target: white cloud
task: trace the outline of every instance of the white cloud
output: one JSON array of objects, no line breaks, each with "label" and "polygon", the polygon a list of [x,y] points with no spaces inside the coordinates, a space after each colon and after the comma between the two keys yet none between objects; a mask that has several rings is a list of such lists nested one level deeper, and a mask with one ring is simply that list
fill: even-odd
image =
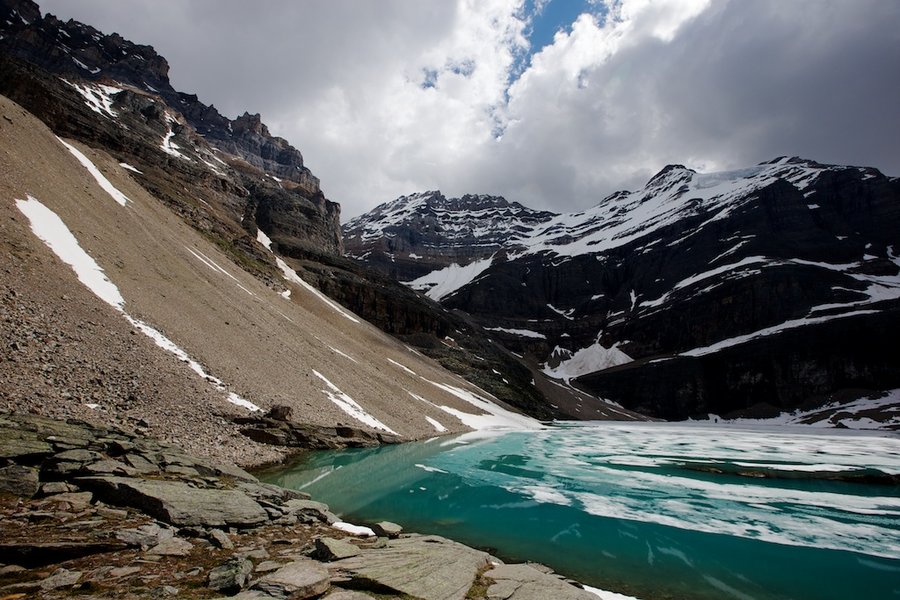
[{"label": "white cloud", "polygon": [[345,219],[402,194],[438,187],[448,194],[498,193],[533,207],[572,210],[589,206],[616,189],[636,187],[669,162],[716,169],[742,166],[783,154],[799,154],[822,161],[872,165],[900,175],[900,121],[897,117],[900,82],[892,75],[900,61],[900,4],[891,0],[828,1],[782,0],[613,0],[606,20],[583,15],[536,55],[517,81],[509,81],[528,45],[529,20],[521,0],[359,1],[346,0],[312,3],[270,0],[262,7],[236,0],[194,0],[178,3],[47,0],[42,7],[155,46],[171,63],[173,84],[232,116],[244,111],[260,112],[272,131],[297,145],[330,198],[343,203]]}]

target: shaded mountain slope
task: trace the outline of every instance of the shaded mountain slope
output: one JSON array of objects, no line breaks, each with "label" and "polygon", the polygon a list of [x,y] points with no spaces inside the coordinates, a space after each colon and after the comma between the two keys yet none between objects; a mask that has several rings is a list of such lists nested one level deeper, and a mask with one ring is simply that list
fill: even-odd
[{"label": "shaded mountain slope", "polygon": [[[106,153],[57,139],[43,124],[7,99],[0,100],[0,156],[4,177],[0,180],[4,233],[3,269],[15,276],[4,280],[4,310],[8,321],[32,324],[4,330],[3,403],[9,409],[31,408],[55,416],[77,415],[95,421],[139,425],[149,432],[214,455],[222,444],[233,449],[235,459],[247,465],[268,455],[241,455],[240,442],[223,442],[234,428],[222,418],[248,412],[250,402],[265,410],[277,404],[292,407],[297,421],[322,425],[344,424],[409,439],[435,435],[440,427],[453,432],[468,429],[464,421],[483,412],[461,396],[484,394],[299,282],[284,281],[284,295],[232,264],[226,255],[138,184],[135,175]],[[56,215],[122,296],[120,304],[88,294],[73,270],[40,240],[39,220],[26,210],[41,205]],[[74,156],[76,151],[109,182],[105,190],[86,164]],[[142,334],[158,332],[156,346]],[[179,357],[171,353],[173,343],[185,354]],[[66,237],[57,231],[50,239]],[[254,242],[267,254],[264,243]]]},{"label": "shaded mountain slope", "polygon": [[409,292],[393,280],[373,278],[371,274],[339,258],[342,246],[338,205],[326,199],[313,175],[304,167],[301,154],[282,139],[272,136],[258,115],[244,115],[231,121],[193,96],[175,91],[168,82],[168,64],[151,47],[136,45],[116,35],[106,35],[76,21],[62,22],[50,15],[43,16],[29,0],[4,0],[8,18],[0,20],[0,90],[33,112],[57,134],[106,151],[131,168],[129,175],[229,257],[232,262],[278,290],[283,290],[282,275],[271,254],[256,241],[259,230],[267,234],[279,254],[303,260],[295,263],[301,274],[363,317],[500,397],[540,418],[591,416],[603,417],[602,403],[574,393],[550,398],[531,382],[544,376],[526,368],[505,349],[488,340],[480,329]]},{"label": "shaded mountain slope", "polygon": [[[880,393],[900,386],[900,372],[887,339],[897,331],[900,292],[900,181],[870,168],[824,165],[803,159],[782,157],[747,169],[703,175],[676,164],[661,171],[641,191],[615,193],[584,213],[545,217],[524,227],[518,214],[494,221],[487,228],[466,221],[467,208],[421,204],[410,211],[407,196],[352,221],[344,228],[347,244],[362,261],[378,263],[384,247],[398,246],[427,212],[442,214],[442,222],[455,224],[447,235],[430,238],[429,250],[437,256],[443,247],[458,266],[422,254],[416,264],[432,271],[409,283],[452,308],[464,310],[512,350],[531,354],[550,376],[579,381],[595,392],[632,408],[671,418],[740,411],[762,402],[782,411],[843,392]],[[455,253],[457,231],[477,232],[471,241],[503,239],[488,258],[467,258]]]}]

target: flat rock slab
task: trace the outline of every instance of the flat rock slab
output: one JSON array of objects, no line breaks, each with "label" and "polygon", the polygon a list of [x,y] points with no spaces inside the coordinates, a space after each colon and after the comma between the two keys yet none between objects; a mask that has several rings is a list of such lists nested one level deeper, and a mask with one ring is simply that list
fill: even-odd
[{"label": "flat rock slab", "polygon": [[13,464],[0,469],[0,492],[8,492],[20,496],[29,497],[33,496],[38,492],[40,484],[39,479],[39,471],[35,468]]},{"label": "flat rock slab", "polygon": [[479,569],[489,564],[491,558],[488,554],[436,536],[422,536],[415,535],[390,541],[383,547],[376,549],[363,549],[360,555],[331,564],[337,572],[352,579],[370,580],[380,585],[423,600],[463,600],[474,582]]},{"label": "flat rock slab", "polygon": [[528,565],[520,564],[513,565],[499,565],[486,572],[484,576],[496,582],[488,588],[487,595],[488,600],[545,600],[551,598],[555,600],[598,600],[595,595],[572,585],[551,574],[543,572]]},{"label": "flat rock slab", "polygon": [[332,561],[344,559],[359,555],[360,551],[359,547],[346,541],[327,537],[323,537],[315,540],[316,556],[319,560]]},{"label": "flat rock slab", "polygon": [[265,576],[252,586],[253,591],[263,592],[276,597],[288,600],[300,600],[318,596],[327,591],[330,586],[330,576],[328,570],[321,563],[307,559],[290,563],[270,574]]},{"label": "flat rock slab", "polygon": [[263,508],[240,490],[197,489],[181,482],[167,481],[139,480],[120,477],[86,477],[77,479],[80,486],[93,489],[104,500],[114,504],[137,508],[160,520],[180,526],[198,526],[219,527],[223,526],[250,527],[266,522],[269,518]]}]

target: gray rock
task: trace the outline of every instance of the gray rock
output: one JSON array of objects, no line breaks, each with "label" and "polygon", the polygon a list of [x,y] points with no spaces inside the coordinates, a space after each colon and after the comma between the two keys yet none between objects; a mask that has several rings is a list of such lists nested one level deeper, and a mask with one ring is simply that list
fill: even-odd
[{"label": "gray rock", "polygon": [[492,600],[543,600],[550,598],[557,600],[596,600],[596,596],[582,589],[576,587],[560,579],[552,573],[548,573],[525,564],[497,565],[483,575],[495,582],[487,591],[487,599]]},{"label": "gray rock", "polygon": [[19,573],[26,570],[24,567],[17,565],[3,565],[0,569],[0,577],[4,577],[15,574]]},{"label": "gray rock", "polygon": [[36,459],[53,454],[53,448],[47,443],[34,437],[24,437],[31,432],[21,433],[4,428],[0,433],[0,458],[20,461],[23,459]]},{"label": "gray rock", "polygon": [[50,495],[74,491],[78,491],[76,487],[64,482],[48,482],[43,484],[42,483],[40,490],[43,495]]},{"label": "gray rock", "polygon": [[140,454],[130,453],[124,457],[125,462],[140,474],[144,474],[159,473],[159,467]]},{"label": "gray rock", "polygon": [[94,554],[119,551],[127,548],[127,544],[117,541],[106,540],[100,541],[91,540],[31,541],[5,541],[0,538],[0,554],[5,560],[28,567],[32,567],[58,563]]},{"label": "gray rock", "polygon": [[267,521],[268,516],[261,506],[239,490],[198,489],[181,482],[145,480],[135,480],[118,477],[88,477],[77,479],[80,485],[94,489],[103,500],[110,503],[137,508],[163,521],[181,526],[195,526],[218,527],[224,526],[247,527],[259,525]]},{"label": "gray rock", "polygon": [[30,467],[13,464],[0,469],[0,492],[7,492],[18,496],[31,497],[35,495],[39,489],[39,473],[37,469]]},{"label": "gray rock", "polygon": [[402,528],[400,525],[387,521],[383,521],[374,524],[371,528],[375,532],[376,536],[380,537],[397,538],[402,532]]},{"label": "gray rock", "polygon": [[87,473],[94,474],[109,474],[124,475],[133,477],[139,474],[137,470],[117,460],[111,459],[104,459],[85,465],[83,470]]},{"label": "gray rock", "polygon": [[171,529],[163,528],[156,524],[147,524],[139,527],[120,530],[115,533],[115,537],[125,543],[131,546],[138,546],[144,549],[158,545],[163,541],[174,537],[174,533]]},{"label": "gray rock", "polygon": [[162,540],[155,546],[148,550],[148,554],[163,556],[187,556],[194,547],[189,541],[182,538],[173,537],[171,538]]},{"label": "gray rock", "polygon": [[69,587],[77,583],[82,576],[82,572],[78,571],[70,571],[61,567],[48,577],[44,579],[40,582],[40,588],[45,591],[52,590],[64,587]]},{"label": "gray rock", "polygon": [[315,552],[316,558],[326,561],[335,561],[359,555],[361,549],[353,544],[342,540],[326,537],[315,539]]},{"label": "gray rock", "polygon": [[330,587],[330,578],[328,570],[320,563],[308,559],[290,563],[272,573],[265,576],[253,585],[253,590],[261,591],[273,596],[285,598],[289,600],[301,600],[323,594]]},{"label": "gray rock", "polygon": [[229,560],[217,567],[211,570],[208,576],[208,587],[226,594],[235,594],[243,589],[247,582],[249,577],[253,570],[253,565],[248,559],[235,557]]},{"label": "gray rock", "polygon": [[293,515],[311,517],[317,520],[331,524],[335,523],[339,520],[334,514],[329,511],[328,505],[311,500],[301,499],[290,499],[284,503],[282,509]]},{"label": "gray rock", "polygon": [[112,568],[108,573],[109,576],[113,578],[121,578],[136,574],[141,572],[141,568],[134,566],[125,566],[127,567]]},{"label": "gray rock", "polygon": [[215,528],[209,531],[209,538],[217,547],[225,549],[233,549],[234,545],[229,536],[225,532],[220,529]]},{"label": "gray rock", "polygon": [[46,503],[66,503],[74,510],[79,510],[89,507],[94,495],[90,492],[66,492],[59,494],[49,496],[41,502]]},{"label": "gray rock", "polygon": [[347,577],[370,580],[399,592],[425,600],[463,600],[474,582],[479,570],[489,564],[491,558],[488,554],[436,536],[411,536],[389,541],[382,549],[362,549],[359,556],[349,558],[335,564],[337,572]]},{"label": "gray rock", "polygon": [[257,573],[264,573],[274,571],[284,566],[284,563],[280,563],[275,561],[267,560],[261,562],[255,567],[254,571]]},{"label": "gray rock", "polygon": [[84,449],[74,449],[58,453],[52,457],[52,461],[65,462],[88,463],[103,460],[105,457],[100,453]]}]

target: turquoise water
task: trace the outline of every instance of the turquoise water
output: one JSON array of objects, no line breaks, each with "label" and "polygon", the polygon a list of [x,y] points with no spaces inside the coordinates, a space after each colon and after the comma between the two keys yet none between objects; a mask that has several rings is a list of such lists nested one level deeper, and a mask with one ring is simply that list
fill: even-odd
[{"label": "turquoise water", "polygon": [[[712,599],[900,599],[900,488],[882,475],[900,473],[900,438],[755,430],[695,425],[594,423],[561,425],[539,431],[499,434],[479,433],[383,448],[311,453],[303,463],[265,480],[311,493],[349,521],[360,523],[391,520],[413,531],[438,534],[489,550],[506,560],[534,560],[590,585],[647,600],[659,598]],[[855,484],[832,479],[864,475]]]}]

